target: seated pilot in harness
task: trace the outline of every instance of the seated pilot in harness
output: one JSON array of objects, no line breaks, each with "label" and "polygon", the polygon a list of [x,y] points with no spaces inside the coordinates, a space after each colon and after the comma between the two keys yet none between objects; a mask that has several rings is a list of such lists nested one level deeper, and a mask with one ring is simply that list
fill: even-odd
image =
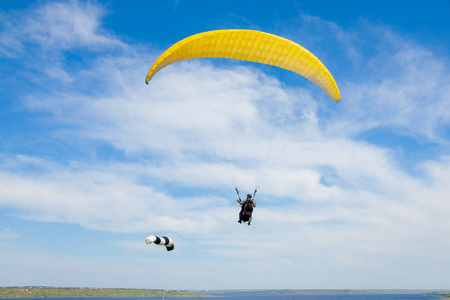
[{"label": "seated pilot in harness", "polygon": [[[239,218],[238,222],[240,223],[244,222],[248,222],[248,226],[249,224],[250,226],[252,218],[253,208],[256,207],[256,200],[252,199],[252,195],[248,193],[246,201],[242,201],[240,197],[236,200],[239,205],[241,206],[241,210],[239,214]],[[256,189],[255,192],[256,194]]]}]

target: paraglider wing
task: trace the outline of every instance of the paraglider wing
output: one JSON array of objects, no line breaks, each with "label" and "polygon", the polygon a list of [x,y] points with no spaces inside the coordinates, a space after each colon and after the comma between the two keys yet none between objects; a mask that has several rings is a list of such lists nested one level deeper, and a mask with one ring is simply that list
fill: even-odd
[{"label": "paraglider wing", "polygon": [[158,71],[167,66],[176,62],[190,59],[211,57],[236,59],[266,64],[286,69],[294,72],[308,79],[316,84],[325,91],[328,96],[337,102],[341,99],[340,92],[334,79],[323,63],[308,50],[290,40],[272,34],[251,30],[230,29],[205,32],[193,35],[178,42],[164,52],[153,64],[146,78],[147,85],[151,79]]},{"label": "paraglider wing", "polygon": [[162,245],[166,246],[167,251],[171,251],[174,249],[174,245],[172,240],[169,238],[164,236],[162,237],[152,236],[148,236],[145,240],[146,243],[149,244],[154,243],[158,245]]}]

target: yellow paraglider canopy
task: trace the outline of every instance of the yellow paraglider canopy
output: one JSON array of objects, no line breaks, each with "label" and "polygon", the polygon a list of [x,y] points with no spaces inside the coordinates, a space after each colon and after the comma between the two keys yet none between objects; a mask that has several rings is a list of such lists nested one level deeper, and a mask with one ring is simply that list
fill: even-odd
[{"label": "yellow paraglider canopy", "polygon": [[251,30],[246,30],[230,29],[205,32],[193,35],[178,42],[164,52],[153,64],[146,78],[147,85],[152,77],[161,69],[173,63],[185,60],[199,58],[229,58],[261,63],[279,67],[292,71],[310,80],[323,89],[330,98],[337,102],[341,99],[340,92],[334,79],[322,62],[309,51],[298,44],[286,39],[272,34]]}]

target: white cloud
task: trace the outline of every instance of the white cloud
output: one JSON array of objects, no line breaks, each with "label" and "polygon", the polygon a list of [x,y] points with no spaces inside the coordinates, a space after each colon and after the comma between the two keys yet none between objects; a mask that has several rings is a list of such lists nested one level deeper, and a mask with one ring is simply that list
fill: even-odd
[{"label": "white cloud", "polygon": [[[254,186],[254,179],[246,173],[262,162],[263,157],[253,161],[255,139],[259,147],[266,148],[278,137],[278,150],[288,140],[292,131],[278,128],[279,120],[270,119],[265,109],[275,110],[291,122],[284,125],[290,128],[291,123],[300,128],[267,178],[261,191],[262,203],[256,212],[258,220],[274,222],[285,229],[287,222],[306,224],[311,232],[315,231],[314,224],[326,224],[316,233],[328,240],[334,233],[333,224],[337,222],[346,224],[340,233],[353,235],[345,226],[366,227],[377,243],[370,243],[363,237],[358,235],[359,242],[380,251],[384,251],[379,240],[394,241],[397,235],[383,237],[377,227],[390,228],[393,219],[400,218],[395,228],[404,234],[409,227],[427,223],[433,215],[423,214],[425,204],[415,196],[429,191],[421,181],[398,169],[392,151],[364,142],[354,141],[341,134],[335,138],[330,137],[330,133],[321,131],[323,119],[317,122],[319,106],[315,106],[311,97],[297,98],[296,89],[292,91],[252,69],[240,67],[236,70],[217,67],[198,62],[179,64],[161,71],[148,87],[142,84],[135,67],[143,63],[129,58],[130,68],[124,67],[123,61],[102,60],[106,67],[97,65],[90,77],[103,76],[103,70],[108,70],[115,93],[104,97],[63,94],[29,98],[27,105],[35,111],[50,111],[58,122],[68,122],[75,125],[75,137],[101,140],[114,145],[142,163],[124,163],[89,167],[83,164],[80,169],[65,170],[58,167],[39,179],[3,173],[4,187],[27,186],[30,190],[10,193],[8,198],[16,198],[5,203],[29,211],[21,214],[28,218],[79,223],[88,228],[117,231],[143,231],[150,228],[207,235],[228,222],[222,212],[233,218],[237,210],[233,202],[219,197],[220,209],[216,210],[206,205],[209,195],[199,195],[194,199],[170,196],[152,189],[152,181],[185,188],[225,187],[229,185],[228,167],[216,159],[205,160],[210,153],[220,156],[225,149],[233,162],[245,163],[232,171],[239,174],[240,186],[246,188]],[[352,122],[359,130],[369,124],[365,129],[380,125],[357,116],[377,111],[381,106],[366,106],[357,102],[358,98],[351,98],[345,101],[357,103],[341,117],[346,125]],[[446,211],[442,195],[433,203]],[[144,186],[139,182],[141,176],[149,178],[150,185]],[[266,99],[281,103],[282,110],[272,106]],[[274,206],[277,202],[280,208],[267,210],[264,205]],[[395,113],[400,108],[400,102],[392,105]],[[296,212],[286,216],[285,207]],[[292,113],[291,107],[301,108],[300,112]],[[278,151],[271,151],[272,159],[277,156]],[[414,240],[421,239],[414,234],[409,237]],[[309,206],[302,216],[303,205]],[[77,138],[66,142],[76,144]],[[144,75],[145,68],[138,67]],[[195,203],[189,208],[185,203]],[[158,160],[151,159],[156,153]],[[332,120],[340,117],[334,114]]]},{"label": "white cloud", "polygon": [[0,239],[18,239],[20,236],[20,234],[15,232],[8,228],[3,228],[5,229],[0,229]]},{"label": "white cloud", "polygon": [[136,231],[144,232],[149,229],[169,228],[188,232],[199,229],[198,222],[179,213],[183,209],[183,205],[177,205],[175,200],[170,197],[154,191],[149,187],[134,184],[127,178],[111,171],[91,170],[54,170],[46,174],[41,174],[37,177],[9,174],[4,172],[0,174],[1,181],[0,190],[2,205],[18,210],[20,216],[40,221],[64,222],[80,224],[88,228],[124,232]]},{"label": "white cloud", "polygon": [[7,53],[10,58],[32,49],[26,49],[34,44],[46,51],[85,47],[90,48],[94,50],[100,47],[125,47],[125,45],[104,30],[101,26],[100,21],[105,13],[102,7],[89,2],[73,1],[67,2],[48,2],[40,6],[34,8],[26,13],[12,13],[4,16],[2,24],[5,29],[1,32],[0,39],[3,52]]},{"label": "white cloud", "polygon": [[50,68],[46,70],[47,75],[51,78],[57,79],[65,83],[71,83],[73,82],[73,78],[64,70],[62,68],[54,67],[50,67]]},{"label": "white cloud", "polygon": [[450,77],[447,71],[446,62],[413,41],[406,40],[390,30],[383,28],[378,30],[378,34],[391,35],[391,39],[385,39],[381,47],[376,43],[372,46],[379,51],[367,64],[366,73],[371,74],[366,78],[361,74],[362,80],[351,82],[343,82],[342,88],[347,100],[343,106],[342,112],[349,122],[344,122],[343,125],[334,124],[338,129],[348,133],[358,134],[367,130],[385,127],[395,132],[409,136],[420,140],[425,139],[440,143],[447,143],[446,137],[441,134],[443,128],[448,127],[450,121],[448,112],[450,81]]},{"label": "white cloud", "polygon": [[347,137],[356,136],[369,130],[384,128],[391,132],[412,137],[412,138],[446,144],[448,139],[442,134],[449,125],[450,74],[448,72],[448,60],[444,57],[440,57],[417,42],[382,24],[373,24],[362,18],[351,27],[345,28],[334,22],[326,21],[318,17],[303,14],[296,20],[291,20],[279,27],[290,33],[290,37],[304,45],[322,60],[334,76],[341,91],[342,101],[334,107],[340,113],[327,115],[334,120],[322,120],[330,135]]},{"label": "white cloud", "polygon": [[[422,174],[410,174],[399,166],[396,149],[353,138],[364,132],[383,127],[398,133],[446,144],[448,139],[438,134],[441,127],[448,124],[449,77],[445,62],[432,53],[384,28],[371,28],[375,55],[368,59],[358,46],[358,35],[314,18],[308,19],[303,32],[313,25],[328,26],[346,51],[344,56],[358,58],[351,65],[360,73],[373,72],[362,80],[352,78],[338,82],[344,99],[338,104],[316,101],[308,90],[288,87],[264,74],[259,68],[215,65],[207,61],[178,63],[159,72],[147,87],[144,83],[144,77],[154,57],[125,45],[101,28],[102,9],[92,4],[75,2],[53,3],[40,7],[14,33],[22,43],[13,45],[9,36],[2,32],[2,53],[11,54],[27,43],[36,43],[43,50],[62,51],[82,46],[94,52],[104,47],[127,47],[127,54],[97,58],[85,69],[68,73],[61,65],[58,58],[45,69],[45,75],[76,86],[87,81],[98,87],[95,91],[63,89],[56,92],[36,91],[24,98],[24,108],[31,114],[45,112],[45,121],[55,126],[49,137],[77,150],[96,153],[98,143],[107,144],[123,155],[120,159],[106,158],[98,154],[78,158],[15,154],[1,156],[0,187],[0,204],[14,211],[16,216],[38,221],[75,223],[94,230],[134,233],[165,231],[181,237],[179,249],[194,247],[212,261],[230,259],[231,264],[207,261],[194,265],[181,259],[176,266],[181,270],[194,269],[191,283],[201,279],[207,269],[211,277],[209,285],[221,287],[220,283],[238,270],[241,259],[249,259],[249,277],[262,273],[268,274],[265,282],[273,282],[280,273],[291,274],[289,281],[278,287],[290,287],[302,280],[305,285],[332,280],[336,274],[320,274],[327,270],[342,270],[343,279],[335,284],[339,288],[359,276],[361,270],[382,274],[391,272],[400,277],[413,270],[421,274],[448,267],[450,244],[446,230],[449,226],[448,177],[450,170],[449,157],[437,155],[425,162],[413,162]],[[244,194],[255,186],[255,178],[264,173],[264,167],[270,169],[258,194],[253,226],[236,229],[238,206],[234,203],[233,181],[237,181]],[[119,240],[115,245],[140,250],[145,245]],[[271,170],[271,164],[289,140],[288,146]],[[427,260],[428,266],[409,264],[417,259]],[[181,272],[175,272],[174,281],[182,282]],[[418,287],[419,280],[407,282],[408,287]],[[61,259],[65,266],[79,262]],[[113,272],[116,267],[99,266]],[[384,279],[373,285],[381,287]],[[52,264],[48,270],[59,269]],[[70,125],[61,132],[60,126]],[[411,260],[401,260],[406,254]],[[4,230],[0,235],[12,234]]]}]

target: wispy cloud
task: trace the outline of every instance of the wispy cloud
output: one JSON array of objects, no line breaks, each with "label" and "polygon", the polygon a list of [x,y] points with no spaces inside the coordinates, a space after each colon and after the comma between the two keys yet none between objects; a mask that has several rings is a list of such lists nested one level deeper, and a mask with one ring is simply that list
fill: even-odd
[{"label": "wispy cloud", "polygon": [[[269,261],[282,271],[293,273],[293,282],[302,276],[286,261],[302,262],[307,271],[317,275],[316,266],[347,266],[348,278],[354,278],[361,267],[382,273],[381,268],[396,269],[382,259],[386,255],[407,270],[408,262],[401,259],[404,254],[429,260],[430,266],[415,266],[416,270],[426,271],[449,259],[450,245],[447,232],[450,207],[448,203],[450,163],[446,153],[448,121],[449,77],[447,62],[427,49],[389,29],[362,22],[349,30],[316,17],[304,16],[297,32],[312,46],[324,43],[314,32],[325,32],[341,52],[337,60],[325,49],[318,47],[326,62],[331,62],[344,99],[338,104],[314,99],[315,94],[303,86],[291,87],[264,73],[261,68],[242,65],[227,66],[207,61],[197,61],[178,63],[163,70],[146,86],[144,82],[145,74],[156,57],[121,41],[100,25],[105,11],[97,4],[72,1],[37,6],[24,15],[8,16],[2,28],[16,28],[11,31],[3,30],[0,37],[1,54],[11,60],[26,57],[25,48],[32,46],[35,53],[52,53],[45,64],[28,59],[29,69],[45,66],[42,76],[34,79],[39,88],[25,95],[20,108],[30,116],[39,115],[49,126],[47,138],[81,153],[77,156],[49,155],[44,152],[3,154],[0,158],[0,204],[12,210],[16,216],[39,221],[75,223],[90,229],[114,232],[145,233],[149,231],[165,231],[194,240],[206,254],[224,259],[236,257],[243,239],[258,273],[264,266],[278,274]],[[424,160],[412,162],[415,174],[404,168],[399,160],[402,144],[391,146],[369,139],[363,135],[381,129],[400,136],[405,135],[427,146],[437,144],[438,149]],[[238,208],[234,203],[233,180],[239,180],[239,188],[252,190],[263,169],[270,169],[262,185],[252,227],[239,233],[235,230]],[[82,47],[89,61],[79,68],[66,68],[67,60],[63,54]],[[49,79],[68,84],[54,89],[42,88]],[[140,244],[118,242],[122,246],[141,250]],[[271,169],[272,163],[288,141],[288,146]],[[237,269],[239,263],[233,262],[228,267]],[[14,234],[6,229],[0,235]],[[204,263],[197,270],[210,268]],[[216,278],[228,277],[227,271]],[[345,63],[352,68],[341,68]]]},{"label": "wispy cloud", "polygon": [[0,229],[0,239],[18,239],[20,236],[20,234],[15,232],[8,228],[4,228],[6,229]]},{"label": "wispy cloud", "polygon": [[115,38],[112,34],[108,34],[101,26],[100,22],[105,13],[102,7],[88,2],[70,1],[65,3],[57,2],[49,2],[41,6],[36,6],[25,13],[23,12],[15,14],[3,15],[2,22],[3,29],[1,33],[1,45],[4,53],[11,57],[26,55],[25,51],[34,50],[46,51],[67,50],[74,48],[88,48],[92,50],[108,47],[124,47],[125,45]]}]

